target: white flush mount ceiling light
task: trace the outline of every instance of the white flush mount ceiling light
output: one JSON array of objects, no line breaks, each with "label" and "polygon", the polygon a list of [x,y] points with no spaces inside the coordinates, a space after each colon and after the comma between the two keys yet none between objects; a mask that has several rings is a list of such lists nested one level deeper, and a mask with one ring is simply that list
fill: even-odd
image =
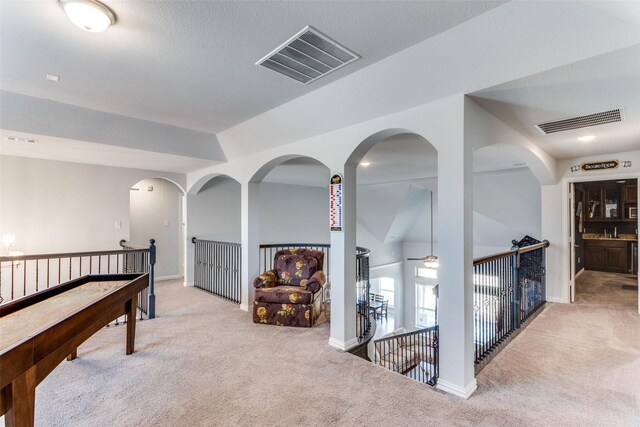
[{"label": "white flush mount ceiling light", "polygon": [[361,163],[360,161],[360,166],[367,167],[371,164],[370,162],[366,161],[362,161]]},{"label": "white flush mount ceiling light", "polygon": [[593,141],[596,137],[595,135],[587,135],[576,138],[581,142],[589,142]]},{"label": "white flush mount ceiling light", "polygon": [[113,11],[103,4],[95,0],[60,0],[60,3],[72,23],[86,31],[93,32],[104,32],[108,27],[116,22],[116,17]]}]

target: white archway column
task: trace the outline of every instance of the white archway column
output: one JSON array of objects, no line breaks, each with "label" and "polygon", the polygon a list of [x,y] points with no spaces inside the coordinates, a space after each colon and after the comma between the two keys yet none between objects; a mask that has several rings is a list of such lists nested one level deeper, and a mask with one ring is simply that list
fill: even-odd
[{"label": "white archway column", "polygon": [[477,388],[474,371],[473,320],[473,232],[472,228],[473,210],[473,159],[472,144],[466,140],[464,121],[464,102],[460,102],[453,111],[446,142],[438,146],[438,219],[437,230],[440,265],[438,274],[439,286],[439,371],[438,388],[450,393],[467,399]]},{"label": "white archway column", "polygon": [[253,288],[252,283],[254,278],[260,274],[259,269],[260,222],[260,202],[259,183],[250,182],[246,182],[241,184],[241,285],[241,303],[240,308],[246,311],[250,311],[253,303]]},{"label": "white archway column", "polygon": [[331,320],[329,345],[342,350],[347,350],[357,345],[356,330],[356,199],[356,165],[346,165],[342,171],[332,170],[332,175],[339,172],[343,177],[342,191],[343,205],[342,209],[343,215],[343,231],[332,231],[330,240],[331,246],[331,264],[330,268],[331,286],[330,296],[331,300]]}]

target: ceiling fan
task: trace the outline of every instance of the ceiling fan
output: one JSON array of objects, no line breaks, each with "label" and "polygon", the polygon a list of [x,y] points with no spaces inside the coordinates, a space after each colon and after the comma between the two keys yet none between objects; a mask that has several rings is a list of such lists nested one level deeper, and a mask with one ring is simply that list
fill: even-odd
[{"label": "ceiling fan", "polygon": [[407,260],[412,260],[423,261],[425,268],[436,269],[439,267],[439,261],[437,256],[433,255],[433,191],[430,191],[430,218],[431,232],[430,236],[431,244],[431,255],[419,258],[407,258]]}]

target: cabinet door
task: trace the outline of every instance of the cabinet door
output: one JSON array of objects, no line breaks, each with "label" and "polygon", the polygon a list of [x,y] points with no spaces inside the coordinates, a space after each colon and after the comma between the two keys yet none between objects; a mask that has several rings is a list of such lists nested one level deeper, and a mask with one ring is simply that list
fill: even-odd
[{"label": "cabinet door", "polygon": [[637,201],[637,185],[625,185],[624,188],[624,192],[625,202],[632,203],[638,202]]},{"label": "cabinet door", "polygon": [[604,217],[606,219],[617,219],[621,218],[620,211],[620,187],[616,186],[614,187],[606,187],[603,189]]},{"label": "cabinet door", "polygon": [[587,196],[587,202],[585,206],[585,218],[588,220],[595,220],[602,219],[602,191],[599,187],[597,188],[590,188],[586,190]]},{"label": "cabinet door", "polygon": [[590,270],[599,270],[605,267],[606,263],[605,254],[605,248],[597,246],[593,246],[585,245],[585,269]]},{"label": "cabinet door", "polygon": [[607,271],[626,273],[627,258],[626,253],[626,247],[611,247],[606,249],[606,263]]}]

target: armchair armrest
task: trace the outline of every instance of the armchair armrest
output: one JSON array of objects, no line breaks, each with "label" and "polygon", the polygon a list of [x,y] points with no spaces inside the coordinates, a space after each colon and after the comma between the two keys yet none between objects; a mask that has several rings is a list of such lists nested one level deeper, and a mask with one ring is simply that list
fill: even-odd
[{"label": "armchair armrest", "polygon": [[277,274],[276,270],[268,270],[260,275],[254,279],[253,284],[254,288],[261,288],[265,287],[268,288],[277,286]]},{"label": "armchair armrest", "polygon": [[326,276],[323,271],[319,270],[314,273],[307,281],[303,280],[300,282],[300,286],[309,291],[315,294],[325,284],[326,280]]}]

